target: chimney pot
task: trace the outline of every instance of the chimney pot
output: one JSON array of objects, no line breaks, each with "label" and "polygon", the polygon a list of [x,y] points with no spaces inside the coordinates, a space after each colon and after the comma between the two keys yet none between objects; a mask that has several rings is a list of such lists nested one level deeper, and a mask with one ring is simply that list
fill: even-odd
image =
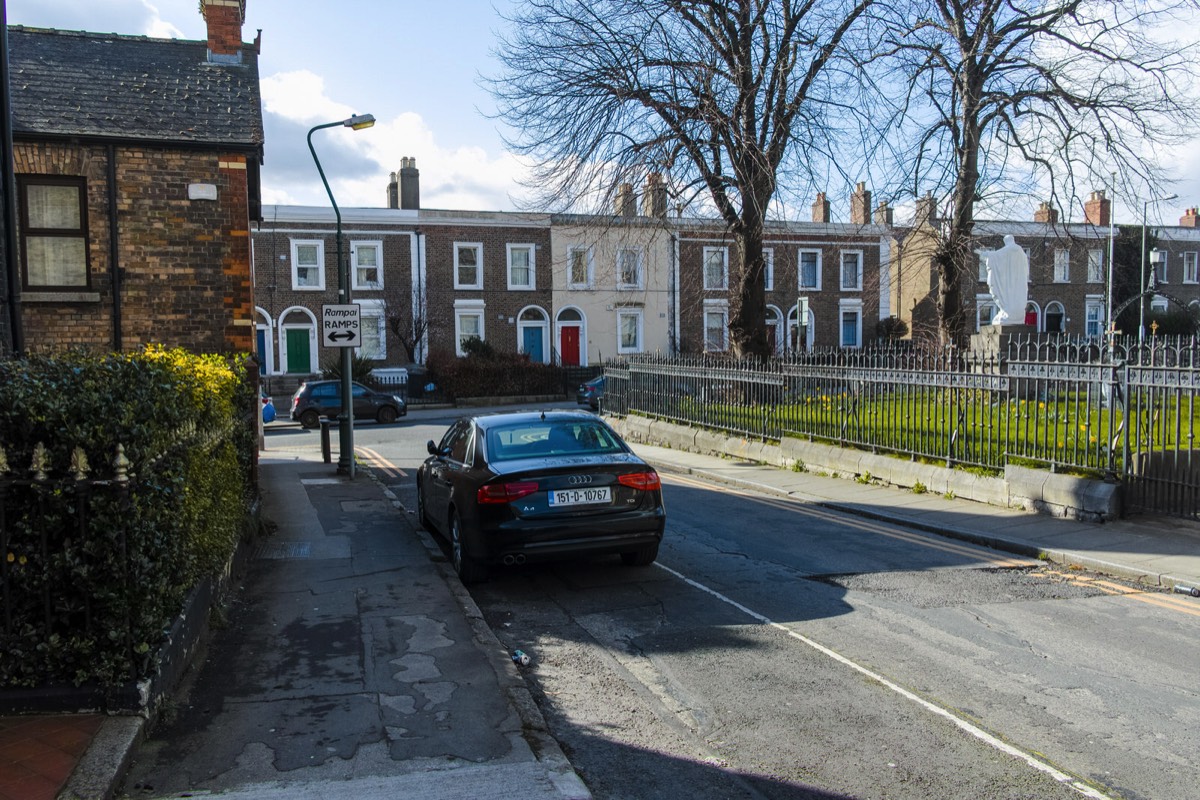
[{"label": "chimney pot", "polygon": [[1053,225],[1058,223],[1059,218],[1058,211],[1047,201],[1043,201],[1039,205],[1034,215],[1034,221]]},{"label": "chimney pot", "polygon": [[632,184],[628,183],[622,183],[618,186],[618,190],[615,202],[615,211],[617,216],[630,217],[636,216],[637,206]]},{"label": "chimney pot", "polygon": [[850,207],[850,220],[852,224],[865,225],[870,223],[871,193],[866,190],[865,182],[859,182],[851,196]]},{"label": "chimney pot", "polygon": [[657,218],[665,218],[667,213],[667,189],[661,173],[651,172],[647,176],[642,199],[642,216]]},{"label": "chimney pot", "polygon": [[1111,222],[1111,202],[1107,199],[1103,190],[1092,191],[1085,205],[1085,221],[1095,226],[1102,227],[1108,227]]},{"label": "chimney pot", "polygon": [[1196,207],[1192,207],[1187,209],[1183,217],[1180,218],[1179,224],[1185,227],[1200,228],[1200,208]]},{"label": "chimney pot", "polygon": [[812,221],[819,223],[830,223],[830,204],[824,192],[818,192],[816,199],[812,206]]}]

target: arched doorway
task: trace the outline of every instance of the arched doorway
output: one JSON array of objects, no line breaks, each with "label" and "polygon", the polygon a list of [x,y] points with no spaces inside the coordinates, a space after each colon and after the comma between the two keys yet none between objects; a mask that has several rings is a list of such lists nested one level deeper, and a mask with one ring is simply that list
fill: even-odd
[{"label": "arched doorway", "polygon": [[542,363],[549,363],[549,318],[544,310],[536,306],[528,306],[520,312],[517,318],[517,351],[528,355],[531,361]]},{"label": "arched doorway", "polygon": [[316,318],[310,310],[301,306],[294,306],[284,311],[279,317],[279,341],[281,365],[285,373],[292,374],[309,374],[318,372],[317,359]]},{"label": "arched doorway", "polygon": [[1051,333],[1060,333],[1065,331],[1066,319],[1065,311],[1063,305],[1057,301],[1053,301],[1047,304],[1045,312],[1045,331]]},{"label": "arched doorway", "polygon": [[581,311],[573,306],[559,310],[556,320],[555,326],[559,363],[565,366],[587,365],[586,328],[586,321]]}]

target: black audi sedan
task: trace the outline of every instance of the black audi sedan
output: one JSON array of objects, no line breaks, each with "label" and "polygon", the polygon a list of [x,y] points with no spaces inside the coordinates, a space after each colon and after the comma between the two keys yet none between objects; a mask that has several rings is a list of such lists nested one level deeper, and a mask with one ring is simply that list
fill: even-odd
[{"label": "black audi sedan", "polygon": [[452,425],[439,442],[426,444],[430,455],[417,471],[418,515],[423,526],[446,536],[454,567],[465,584],[485,580],[491,567],[577,554],[618,554],[626,565],[647,565],[656,560],[666,521],[659,476],[602,419],[581,410],[490,414],[461,418]]}]

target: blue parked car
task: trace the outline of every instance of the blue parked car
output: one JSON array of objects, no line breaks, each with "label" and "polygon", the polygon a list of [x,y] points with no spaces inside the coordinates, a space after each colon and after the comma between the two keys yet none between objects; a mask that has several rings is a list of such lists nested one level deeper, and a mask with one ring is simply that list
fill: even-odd
[{"label": "blue parked car", "polygon": [[577,404],[587,404],[592,410],[599,410],[599,399],[604,395],[605,377],[601,375],[582,384],[578,387],[577,394]]}]

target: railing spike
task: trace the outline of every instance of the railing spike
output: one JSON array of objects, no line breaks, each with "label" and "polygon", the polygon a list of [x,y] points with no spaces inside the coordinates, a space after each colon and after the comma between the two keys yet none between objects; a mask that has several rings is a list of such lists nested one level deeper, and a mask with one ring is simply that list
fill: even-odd
[{"label": "railing spike", "polygon": [[122,484],[128,483],[128,470],[131,464],[125,455],[123,444],[118,443],[115,457],[113,463],[115,474],[115,479],[117,483]]},{"label": "railing spike", "polygon": [[89,466],[85,451],[81,447],[77,447],[72,451],[71,460],[71,470],[75,477],[76,481],[82,482],[88,478]]},{"label": "railing spike", "polygon": [[46,476],[45,470],[48,465],[48,457],[44,443],[38,442],[35,446],[31,463],[31,471],[33,472],[35,481],[46,481]]}]

